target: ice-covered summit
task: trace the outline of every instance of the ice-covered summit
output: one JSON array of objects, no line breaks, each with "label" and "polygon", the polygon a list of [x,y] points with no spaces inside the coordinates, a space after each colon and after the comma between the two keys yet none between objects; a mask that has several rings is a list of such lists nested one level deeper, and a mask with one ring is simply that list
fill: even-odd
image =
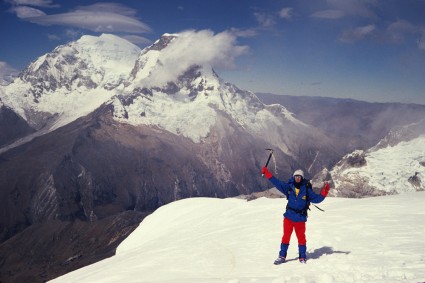
[{"label": "ice-covered summit", "polygon": [[56,48],[51,52],[40,57],[26,68],[20,76],[20,79],[24,82],[31,83],[33,95],[36,99],[45,91],[55,91],[64,88],[70,91],[82,87],[89,89],[111,85],[115,85],[128,76],[140,51],[140,48],[126,40],[110,34],[103,34],[98,37],[85,35],[78,40]]},{"label": "ice-covered summit", "polygon": [[212,131],[221,131],[220,135],[231,134],[227,128],[240,129],[250,135],[264,139],[269,144],[274,144],[289,156],[299,151],[298,144],[299,132],[313,141],[314,146],[320,146],[318,140],[325,140],[316,130],[298,120],[281,105],[266,106],[251,92],[240,89],[236,86],[222,80],[215,71],[216,68],[232,68],[236,57],[246,52],[248,47],[238,45],[234,36],[225,32],[216,34],[211,31],[203,31],[187,31],[177,34],[165,34],[153,44],[142,50],[129,42],[114,35],[84,36],[78,40],[58,47],[51,52],[40,57],[26,68],[17,80],[5,88],[5,95],[1,97],[3,102],[21,116],[35,129],[56,129],[92,112],[104,103],[113,103],[114,118],[121,122],[136,125],[145,125],[158,127],[169,132],[186,137],[198,143],[209,137]]},{"label": "ice-covered summit", "polygon": [[20,115],[36,129],[45,127],[48,120],[55,116],[65,118],[56,127],[67,123],[91,112],[113,96],[114,92],[108,91],[119,84],[122,80],[128,77],[140,52],[140,48],[120,37],[108,34],[103,34],[99,36],[82,36],[79,40],[59,46],[52,51],[40,57],[29,65],[12,84],[5,87],[2,101]]},{"label": "ice-covered summit", "polygon": [[266,106],[251,92],[242,90],[236,86],[222,80],[213,69],[224,65],[226,60],[232,61],[235,56],[243,51],[244,47],[232,43],[232,38],[225,34],[218,34],[214,35],[207,31],[194,32],[189,31],[178,34],[165,34],[151,46],[142,50],[129,79],[125,84],[123,91],[117,95],[114,101],[114,115],[117,120],[135,125],[140,124],[157,126],[173,133],[185,136],[196,142],[200,142],[210,134],[212,128],[219,127],[221,116],[231,117],[233,123],[254,135],[265,136],[266,131],[271,132],[268,136],[285,152],[290,153],[286,145],[295,144],[287,139],[289,134],[274,133],[266,127],[293,129],[298,126],[305,130],[308,126],[294,118],[292,114],[280,105]]}]

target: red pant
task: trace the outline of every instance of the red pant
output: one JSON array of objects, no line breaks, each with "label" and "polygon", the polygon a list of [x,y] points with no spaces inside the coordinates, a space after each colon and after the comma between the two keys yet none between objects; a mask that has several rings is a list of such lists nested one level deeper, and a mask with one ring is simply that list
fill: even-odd
[{"label": "red pant", "polygon": [[285,244],[289,244],[292,233],[294,229],[298,240],[298,244],[301,245],[306,245],[306,238],[305,234],[306,228],[306,222],[294,222],[286,218],[284,218],[283,223],[283,235],[281,243]]}]

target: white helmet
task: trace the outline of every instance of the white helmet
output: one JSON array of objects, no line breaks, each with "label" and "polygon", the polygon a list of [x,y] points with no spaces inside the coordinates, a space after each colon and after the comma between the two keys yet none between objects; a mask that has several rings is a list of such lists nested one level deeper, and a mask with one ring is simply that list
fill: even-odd
[{"label": "white helmet", "polygon": [[303,177],[301,178],[304,178],[304,172],[300,169],[296,170],[293,174],[294,178],[296,175]]}]

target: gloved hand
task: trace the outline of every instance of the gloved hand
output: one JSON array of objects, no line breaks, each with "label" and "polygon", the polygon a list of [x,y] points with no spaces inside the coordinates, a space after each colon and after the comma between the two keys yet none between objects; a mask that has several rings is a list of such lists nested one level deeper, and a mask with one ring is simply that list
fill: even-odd
[{"label": "gloved hand", "polygon": [[321,191],[321,195],[325,197],[326,197],[330,189],[330,186],[328,182],[326,180],[324,184],[324,185]]},{"label": "gloved hand", "polygon": [[268,167],[263,167],[261,171],[262,174],[268,179],[269,179],[273,176],[272,175],[268,169],[266,168]]}]

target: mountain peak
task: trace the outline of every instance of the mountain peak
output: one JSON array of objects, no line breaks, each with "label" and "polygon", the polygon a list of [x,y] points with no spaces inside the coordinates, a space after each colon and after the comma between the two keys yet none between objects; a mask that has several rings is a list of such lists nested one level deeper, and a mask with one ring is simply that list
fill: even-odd
[{"label": "mountain peak", "polygon": [[157,50],[159,51],[167,47],[170,42],[177,37],[178,37],[178,34],[174,34],[164,33],[158,40],[154,42],[154,44],[147,48],[147,51],[152,50]]},{"label": "mountain peak", "polygon": [[[111,98],[114,93],[109,91],[118,85],[128,77],[140,52],[140,48],[126,40],[112,34],[103,34],[99,36],[85,35],[75,41],[57,47],[51,52],[40,57],[29,65],[21,74],[19,78],[5,88],[4,103],[12,108],[35,128],[39,129],[46,126],[45,117],[66,113],[69,118],[79,115],[86,115]],[[80,112],[81,108],[86,110]],[[42,119],[38,118],[41,114]]]},{"label": "mountain peak", "polygon": [[[72,87],[72,83],[83,77],[92,84],[88,88],[108,83],[114,83],[117,79],[121,79],[128,74],[133,66],[135,60],[140,52],[140,48],[126,40],[117,36],[109,34],[103,34],[99,36],[84,35],[79,39],[70,43],[56,47],[53,51],[40,57],[26,68],[20,77],[23,81],[27,81],[33,84],[38,85],[34,78],[39,81],[40,77],[49,82],[61,83],[70,90]],[[42,87],[46,90],[56,90],[58,86],[44,83]],[[82,86],[83,82],[77,82],[76,87]]]}]

